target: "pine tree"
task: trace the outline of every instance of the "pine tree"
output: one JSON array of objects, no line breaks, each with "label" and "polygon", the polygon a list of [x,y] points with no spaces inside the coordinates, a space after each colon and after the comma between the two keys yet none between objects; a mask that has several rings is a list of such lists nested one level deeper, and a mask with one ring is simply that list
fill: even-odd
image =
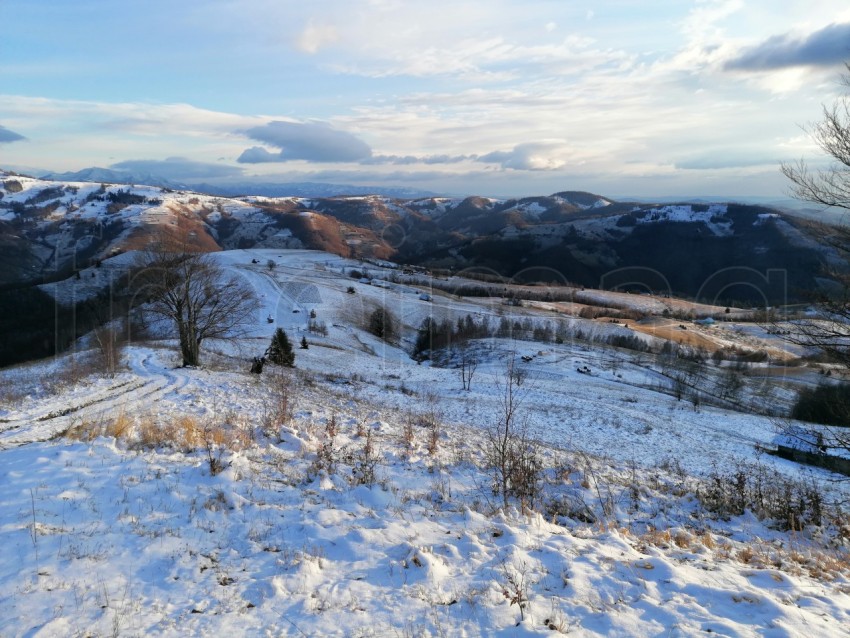
[{"label": "pine tree", "polygon": [[272,338],[267,354],[269,361],[278,365],[290,367],[294,367],[295,354],[294,354],[290,340],[282,328],[277,328]]},{"label": "pine tree", "polygon": [[300,344],[301,349],[307,349],[309,348],[308,343],[306,339],[306,336],[302,336],[301,345]]}]

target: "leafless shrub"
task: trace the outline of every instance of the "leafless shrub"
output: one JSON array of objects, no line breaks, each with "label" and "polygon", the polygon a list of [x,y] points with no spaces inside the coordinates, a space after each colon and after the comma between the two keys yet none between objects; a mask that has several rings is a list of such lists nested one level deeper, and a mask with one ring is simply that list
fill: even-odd
[{"label": "leafless shrub", "polygon": [[486,430],[486,447],[485,454],[488,467],[493,471],[494,491],[503,499],[504,508],[508,508],[509,498],[517,498],[523,508],[533,508],[540,493],[543,465],[539,453],[539,443],[532,437],[527,419],[521,416],[522,403],[528,392],[521,392],[517,380],[515,359],[511,356],[501,379],[496,381],[500,395],[500,412],[495,423]]},{"label": "leafless shrub", "polygon": [[821,526],[825,517],[825,499],[820,486],[813,481],[797,481],[784,476],[760,463],[742,463],[732,472],[721,472],[715,468],[703,484],[697,489],[696,496],[705,509],[721,517],[738,516],[749,510],[762,520],[771,520],[778,528],[786,530],[798,530],[808,525]]},{"label": "leafless shrub", "polygon": [[440,398],[438,394],[431,389],[426,389],[421,392],[422,404],[426,408],[419,415],[417,420],[420,426],[426,429],[426,447],[428,454],[432,457],[436,455],[439,449],[440,440],[442,432],[442,414],[440,406]]},{"label": "leafless shrub", "polygon": [[402,430],[400,438],[400,442],[403,448],[405,454],[408,458],[412,455],[415,448],[415,430],[416,418],[412,412],[408,412],[402,425]]},{"label": "leafless shrub", "polygon": [[462,389],[467,391],[471,390],[471,383],[478,366],[478,359],[473,352],[468,342],[463,342],[459,347],[459,361],[458,370],[462,384]]},{"label": "leafless shrub", "polygon": [[430,456],[435,456],[439,450],[440,437],[441,435],[439,421],[428,422],[427,429],[427,451]]},{"label": "leafless shrub", "polygon": [[294,376],[288,370],[278,369],[263,376],[268,389],[263,403],[261,421],[263,432],[268,436],[274,436],[282,425],[288,424],[293,418],[296,400],[297,388]]},{"label": "leafless shrub", "polygon": [[118,328],[112,325],[103,325],[93,331],[92,335],[96,348],[96,365],[101,369],[103,374],[109,378],[114,378],[120,364],[124,346],[126,343],[126,331]]},{"label": "leafless shrub", "polygon": [[336,446],[336,438],[338,431],[338,424],[336,414],[332,414],[331,418],[326,422],[322,439],[316,454],[316,458],[312,465],[312,473],[317,473],[324,470],[329,475],[334,473],[336,469],[338,453]]},{"label": "leafless shrub", "polygon": [[503,582],[501,586],[504,597],[509,601],[509,605],[517,605],[520,611],[520,619],[524,619],[525,611],[529,601],[529,593],[532,582],[530,575],[530,570],[528,564],[523,561],[517,566],[509,565],[506,560],[503,560],[500,566],[500,571],[503,578]]}]

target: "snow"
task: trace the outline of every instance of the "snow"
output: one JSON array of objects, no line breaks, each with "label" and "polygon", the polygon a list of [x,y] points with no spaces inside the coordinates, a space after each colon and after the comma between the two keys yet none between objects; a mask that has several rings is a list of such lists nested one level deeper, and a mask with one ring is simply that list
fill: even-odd
[{"label": "snow", "polygon": [[[551,635],[554,630],[583,636],[694,635],[845,635],[850,619],[850,572],[847,541],[834,529],[777,530],[748,512],[723,519],[704,510],[695,495],[715,473],[766,472],[819,485],[834,499],[846,498],[850,485],[830,482],[831,474],[758,453],[777,433],[773,418],[676,400],[668,391],[669,380],[650,358],[576,341],[559,344],[485,338],[471,346],[480,361],[470,391],[461,390],[457,370],[413,361],[407,353],[415,330],[426,316],[454,321],[464,316],[555,321],[553,313],[495,305],[489,300],[462,299],[432,291],[432,303],[421,302],[422,289],[395,282],[386,288],[358,284],[345,273],[363,264],[317,251],[256,249],[211,255],[252,287],[261,301],[251,333],[242,341],[206,344],[204,368],[180,369],[172,341],[131,344],[125,351],[125,368],[113,378],[65,373],[85,357],[81,353],[0,371],[0,543],[0,636],[110,635],[511,636]],[[523,511],[517,502],[503,509],[482,466],[486,428],[498,419],[506,362],[523,356],[522,415],[543,445],[545,507]],[[221,454],[222,472],[212,476],[207,450],[141,444],[144,426],[171,427],[187,418],[239,433]],[[262,352],[275,328],[284,327],[295,345],[305,336],[310,349],[296,351],[296,370],[290,381],[293,418],[268,422],[282,374],[271,365],[262,376],[248,374],[249,359]],[[360,328],[363,314],[379,304],[390,308],[402,325],[403,342],[388,345]],[[368,432],[374,451],[375,480],[361,481]],[[436,453],[429,453],[427,417],[442,422]],[[308,332],[310,310],[328,327],[327,337]],[[371,277],[389,279],[393,270],[370,264]],[[748,393],[766,392],[762,379],[746,379]],[[112,424],[119,416],[129,424],[123,433]],[[330,443],[330,461],[320,453]]]},{"label": "snow", "polygon": [[728,207],[724,204],[712,204],[704,211],[695,209],[690,205],[671,205],[652,208],[643,216],[636,219],[636,224],[647,224],[665,221],[676,222],[702,222],[717,236],[730,236],[734,234],[732,227],[732,221],[713,221],[713,218],[720,217],[726,214]]},{"label": "snow", "polygon": [[531,202],[531,203],[519,205],[513,208],[513,210],[519,210],[525,217],[533,219],[539,219],[540,216],[548,210],[547,207],[543,206],[538,202]]}]

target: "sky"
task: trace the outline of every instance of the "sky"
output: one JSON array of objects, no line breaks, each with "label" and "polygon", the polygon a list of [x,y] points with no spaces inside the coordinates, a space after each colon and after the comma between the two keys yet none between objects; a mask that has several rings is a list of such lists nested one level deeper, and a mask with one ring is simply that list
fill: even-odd
[{"label": "sky", "polygon": [[843,93],[839,78],[850,55],[850,4],[845,0],[585,0],[300,0],[74,0],[3,0],[0,4],[0,167],[23,171],[71,171],[96,166],[156,174],[181,183],[272,182],[318,182],[415,188],[440,193],[503,196],[543,195],[565,190],[587,190],[608,196],[781,197],[788,193],[779,162],[820,158],[804,128]]}]

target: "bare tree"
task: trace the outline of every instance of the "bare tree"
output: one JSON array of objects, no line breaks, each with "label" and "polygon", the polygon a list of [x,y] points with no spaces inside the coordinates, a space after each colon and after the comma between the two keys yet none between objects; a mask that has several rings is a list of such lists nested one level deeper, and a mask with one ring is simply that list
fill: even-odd
[{"label": "bare tree", "polygon": [[515,355],[510,356],[503,376],[496,381],[500,396],[498,420],[486,430],[486,460],[494,474],[495,488],[507,509],[510,497],[518,498],[523,507],[533,507],[540,490],[539,484],[542,470],[542,463],[538,451],[538,444],[531,435],[527,419],[522,418],[522,409],[528,390],[521,390],[517,382]]},{"label": "bare tree", "polygon": [[163,234],[153,242],[148,250],[139,254],[132,283],[135,290],[149,300],[147,308],[150,312],[172,322],[177,334],[184,366],[199,366],[201,344],[208,339],[234,338],[244,333],[244,328],[253,317],[258,307],[256,296],[250,286],[229,274],[207,253],[202,253],[184,237],[174,237]]},{"label": "bare tree", "polygon": [[[830,162],[825,168],[812,170],[803,159],[793,164],[783,164],[781,171],[792,182],[791,193],[798,199],[831,208],[850,210],[850,92],[846,92],[830,106],[824,105],[821,120],[808,128],[807,132]],[[850,369],[850,275],[845,267],[829,274],[840,284],[840,289],[817,299],[817,315],[780,326],[778,331],[790,342],[816,348],[824,353],[832,360]],[[850,256],[850,227],[842,225],[824,229],[822,239],[846,262]],[[850,428],[836,428],[812,429],[810,433],[822,438],[827,449],[850,450]],[[845,89],[850,89],[850,62],[841,79]],[[833,409],[846,410],[846,406],[832,405]],[[802,395],[794,411],[801,407]],[[834,399],[819,399],[830,402]]]},{"label": "bare tree", "polygon": [[[831,106],[824,105],[821,121],[809,127],[807,131],[815,143],[830,159],[830,165],[823,169],[811,170],[804,159],[792,164],[784,163],[781,168],[783,174],[792,182],[791,193],[798,199],[830,207],[850,209],[850,95],[843,95]],[[842,83],[850,89],[850,63],[846,64],[847,71],[842,77]]]},{"label": "bare tree", "polygon": [[97,347],[98,362],[105,376],[109,378],[114,378],[120,364],[121,359],[125,342],[126,330],[122,330],[112,325],[101,325],[92,332],[94,342]]},{"label": "bare tree", "polygon": [[[807,129],[808,134],[829,160],[828,167],[814,170],[802,159],[792,164],[783,164],[781,170],[791,182],[791,193],[795,198],[827,207],[850,210],[850,93],[846,93],[829,106],[823,105],[822,119]],[[840,290],[834,290],[815,299],[819,316],[806,318],[789,325],[778,326],[778,330],[791,342],[820,349],[831,358],[850,368],[850,276],[845,269],[827,273],[840,284]],[[850,227],[844,226],[823,227],[821,240],[832,248],[846,262],[850,256]],[[844,86],[850,88],[850,63],[841,79]]]},{"label": "bare tree", "polygon": [[468,342],[462,342],[458,349],[458,353],[460,361],[458,370],[462,384],[462,388],[467,391],[471,390],[471,383],[478,366],[478,360]]}]

